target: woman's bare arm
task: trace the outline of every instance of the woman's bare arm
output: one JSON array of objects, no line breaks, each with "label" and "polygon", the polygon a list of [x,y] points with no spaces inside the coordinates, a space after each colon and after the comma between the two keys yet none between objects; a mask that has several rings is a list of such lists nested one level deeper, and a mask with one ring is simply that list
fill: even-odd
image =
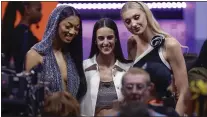
[{"label": "woman's bare arm", "polygon": [[176,39],[172,38],[168,39],[166,39],[165,47],[166,49],[166,55],[167,59],[169,62],[172,69],[175,82],[176,87],[178,91],[179,96],[178,99],[176,107],[176,110],[180,116],[183,116],[185,112],[187,109],[187,97],[189,92],[188,87],[189,89],[188,82],[187,73],[186,68],[185,61],[182,53],[180,44]]},{"label": "woman's bare arm", "polygon": [[26,57],[25,67],[25,71],[28,72],[34,67],[37,65],[42,63],[42,56],[34,50],[32,49],[28,51]]}]

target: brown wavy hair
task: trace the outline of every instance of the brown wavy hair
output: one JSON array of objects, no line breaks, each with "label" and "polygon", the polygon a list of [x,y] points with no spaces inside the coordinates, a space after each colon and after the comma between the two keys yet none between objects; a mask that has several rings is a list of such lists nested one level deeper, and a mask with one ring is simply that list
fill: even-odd
[{"label": "brown wavy hair", "polygon": [[80,106],[77,100],[69,93],[65,91],[59,91],[61,92],[56,92],[46,97],[44,105],[44,108],[43,117],[48,116],[58,116],[65,117],[74,116],[72,117],[76,116],[80,116]]}]

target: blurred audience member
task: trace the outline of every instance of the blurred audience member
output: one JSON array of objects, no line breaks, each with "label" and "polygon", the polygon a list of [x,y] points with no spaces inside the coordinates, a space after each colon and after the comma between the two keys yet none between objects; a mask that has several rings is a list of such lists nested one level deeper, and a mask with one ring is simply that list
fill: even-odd
[{"label": "blurred audience member", "polygon": [[141,102],[131,102],[127,104],[122,106],[120,110],[120,114],[119,112],[118,117],[138,117],[136,116],[144,117],[159,116],[159,117],[162,116],[166,116],[162,114],[160,114],[148,108],[147,105]]},{"label": "blurred audience member", "polygon": [[184,55],[183,53],[186,65],[187,71],[188,71],[192,68],[196,61],[198,57],[199,56],[195,53],[184,53]]},{"label": "blurred audience member", "polygon": [[[9,1],[5,13],[3,21],[2,32],[2,43],[3,47],[2,48],[6,58],[6,63],[8,67],[10,64],[11,57],[15,58],[14,59],[15,69],[17,73],[22,72],[24,67],[25,56],[27,52],[32,46],[38,42],[38,40],[33,34],[30,28],[32,24],[36,24],[40,21],[42,16],[41,11],[41,2],[36,2],[32,1],[32,2],[27,1],[23,2],[17,1],[19,2],[13,1]],[[21,15],[21,20],[19,24],[14,28],[14,24],[16,19],[16,11],[19,11]]]},{"label": "blurred audience member", "polygon": [[124,75],[122,79],[122,86],[121,90],[124,97],[123,103],[136,102],[143,102],[147,103],[148,102],[150,97],[150,93],[151,93],[154,87],[154,85],[150,80],[150,76],[145,70],[138,68],[130,68]]},{"label": "blurred audience member", "polygon": [[138,117],[136,116],[145,117],[150,117],[150,114],[148,110],[147,105],[143,104],[145,103],[136,102],[133,102],[129,103],[121,107],[120,112],[118,116],[121,117]]},{"label": "blurred audience member", "polygon": [[172,108],[168,107],[165,106],[162,101],[157,100],[156,96],[155,86],[151,81],[150,76],[145,70],[138,68],[130,68],[128,72],[123,76],[122,83],[122,88],[121,90],[123,94],[124,98],[125,99],[121,102],[115,102],[114,104],[114,108],[113,108],[115,112],[113,112],[110,114],[114,116],[116,111],[117,112],[119,112],[121,106],[125,105],[129,103],[141,102],[147,104],[148,104],[148,108],[152,111],[155,111],[155,113],[163,115],[172,116],[179,116],[176,111]]},{"label": "blurred audience member", "polygon": [[[155,77],[153,76],[152,76],[144,70],[139,68],[132,68],[123,76],[122,83],[122,92],[124,96],[125,102],[129,103],[130,102],[143,102],[149,105],[148,106],[148,107],[158,113],[169,116],[179,116],[177,112],[176,112],[174,108],[166,106],[163,101],[159,99],[159,95],[160,95],[163,93],[164,89],[161,89],[158,85],[158,83],[165,83],[160,81],[164,81],[162,76],[157,75],[155,74],[159,74],[159,69],[154,69],[153,66],[155,64],[148,64],[145,69],[146,69],[151,72],[153,72],[151,70],[153,69]],[[157,81],[154,80],[157,79]]]},{"label": "blurred audience member", "polygon": [[78,101],[69,93],[65,91],[60,91],[62,92],[55,92],[50,95],[46,97],[44,105],[44,110],[43,117],[47,116],[50,117],[68,117],[70,116],[75,117],[80,116],[80,109]]},{"label": "blurred audience member", "polygon": [[192,116],[192,114],[195,114],[197,116],[207,116],[207,41],[206,39],[201,49],[200,53],[196,62],[193,68],[188,72],[188,76],[190,84],[190,87],[192,95],[192,102],[190,106],[189,111],[190,116]]},{"label": "blurred audience member", "polygon": [[188,72],[189,81],[196,80],[196,79],[201,80],[207,81],[207,40],[205,40],[204,43],[205,44],[203,44],[198,57],[195,64],[192,69]]}]

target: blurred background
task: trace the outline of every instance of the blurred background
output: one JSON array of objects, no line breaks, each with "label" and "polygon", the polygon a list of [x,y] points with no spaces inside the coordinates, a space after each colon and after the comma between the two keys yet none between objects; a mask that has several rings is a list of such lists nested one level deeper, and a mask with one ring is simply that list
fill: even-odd
[{"label": "blurred background", "polygon": [[[122,49],[125,57],[127,58],[127,41],[131,34],[126,28],[123,23],[120,16],[120,10],[125,2],[126,1],[86,1],[88,2],[80,1],[65,1],[41,2],[31,3],[28,5],[27,1],[22,2],[18,1],[18,2],[5,1],[1,3],[1,71],[1,87],[2,95],[6,97],[2,102],[2,103],[10,108],[6,111],[3,113],[16,113],[22,112],[29,107],[27,107],[27,101],[23,100],[20,104],[25,106],[18,106],[14,105],[20,100],[7,101],[7,97],[11,90],[16,95],[21,93],[21,96],[23,95],[25,90],[21,89],[26,87],[25,78],[17,81],[19,84],[16,83],[16,74],[22,71],[24,64],[24,58],[27,52],[33,45],[42,39],[49,16],[53,9],[59,5],[63,5],[64,4],[72,6],[80,12],[83,25],[83,55],[84,59],[88,58],[90,52],[93,27],[95,22],[101,18],[106,17],[113,19],[117,23]],[[202,67],[205,63],[205,71],[206,69],[206,59],[207,29],[207,2],[173,2],[169,1],[163,2],[149,1],[144,3],[146,3],[153,13],[153,14],[158,21],[162,29],[177,39],[183,46],[186,46],[190,49],[183,48],[184,57],[186,62],[186,66],[188,71],[193,67],[199,67],[197,66],[193,66],[196,60],[203,61],[199,63]],[[207,93],[203,94],[199,94],[203,91],[198,90],[193,90],[199,92],[193,92],[197,97],[192,100],[196,100],[189,107],[189,113],[196,111],[201,116],[203,115],[199,113],[206,113],[207,105],[204,110],[204,104],[206,104]],[[189,76],[193,83],[191,87],[192,89],[199,88],[193,80],[202,78],[192,75],[192,80]],[[198,72],[199,76],[205,77],[205,82],[206,82],[207,71],[203,72]],[[205,92],[207,91],[206,83],[199,83]],[[199,58],[198,55],[205,40],[205,44]],[[40,100],[36,100],[39,104],[45,98],[40,98]],[[44,96],[44,89],[39,90],[38,88],[37,92],[42,92]],[[34,78],[37,80],[37,74]],[[16,109],[9,109],[13,107]],[[24,96],[20,97],[25,99]],[[35,106],[34,110],[37,111]],[[29,22],[30,19],[33,22]],[[16,34],[12,33],[16,31]],[[34,100],[31,101],[33,104]]]},{"label": "blurred background", "polygon": [[[163,29],[167,32],[174,36],[181,44],[189,47],[189,52],[198,54],[203,43],[206,38],[207,40],[207,13],[205,13],[207,10],[207,2],[169,2],[171,1],[163,2],[158,2],[152,1],[154,2],[145,2],[151,9],[155,17],[158,21]],[[60,2],[62,1],[54,2],[49,2],[43,1],[45,2],[41,2],[42,6],[42,18],[39,23],[39,28],[36,28],[36,25],[32,26],[32,30],[35,36],[41,41],[43,35],[46,24],[48,20],[49,15],[52,11],[57,5],[66,4],[70,5],[74,7],[80,11],[83,21],[83,43],[84,59],[88,58],[90,51],[92,31],[94,25],[97,20],[103,17],[108,17],[112,19],[117,23],[122,47],[125,57],[127,56],[127,48],[126,44],[128,38],[131,34],[127,30],[124,25],[120,17],[120,8],[124,5],[124,1],[119,2],[117,1],[89,1],[85,2],[81,1],[77,2],[73,1],[68,1]],[[2,12],[1,17],[3,20],[5,9],[7,6],[8,2],[1,2],[1,8]],[[17,10],[16,22],[15,20],[15,25],[17,25],[21,18],[21,17]],[[187,51],[187,49],[183,49],[183,53]]]}]

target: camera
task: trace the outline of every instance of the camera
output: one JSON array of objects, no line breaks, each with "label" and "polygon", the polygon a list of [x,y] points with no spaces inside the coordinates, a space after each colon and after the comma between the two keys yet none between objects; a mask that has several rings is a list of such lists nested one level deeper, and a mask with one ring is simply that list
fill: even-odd
[{"label": "camera", "polygon": [[1,75],[2,80],[1,78],[2,97],[1,101],[2,105],[2,116],[26,116],[35,117],[41,114],[42,110],[43,110],[44,98],[44,85],[39,83],[38,84],[39,75],[37,74],[40,74],[33,69],[28,73],[24,72],[17,74],[12,70],[6,68],[2,68]]}]

